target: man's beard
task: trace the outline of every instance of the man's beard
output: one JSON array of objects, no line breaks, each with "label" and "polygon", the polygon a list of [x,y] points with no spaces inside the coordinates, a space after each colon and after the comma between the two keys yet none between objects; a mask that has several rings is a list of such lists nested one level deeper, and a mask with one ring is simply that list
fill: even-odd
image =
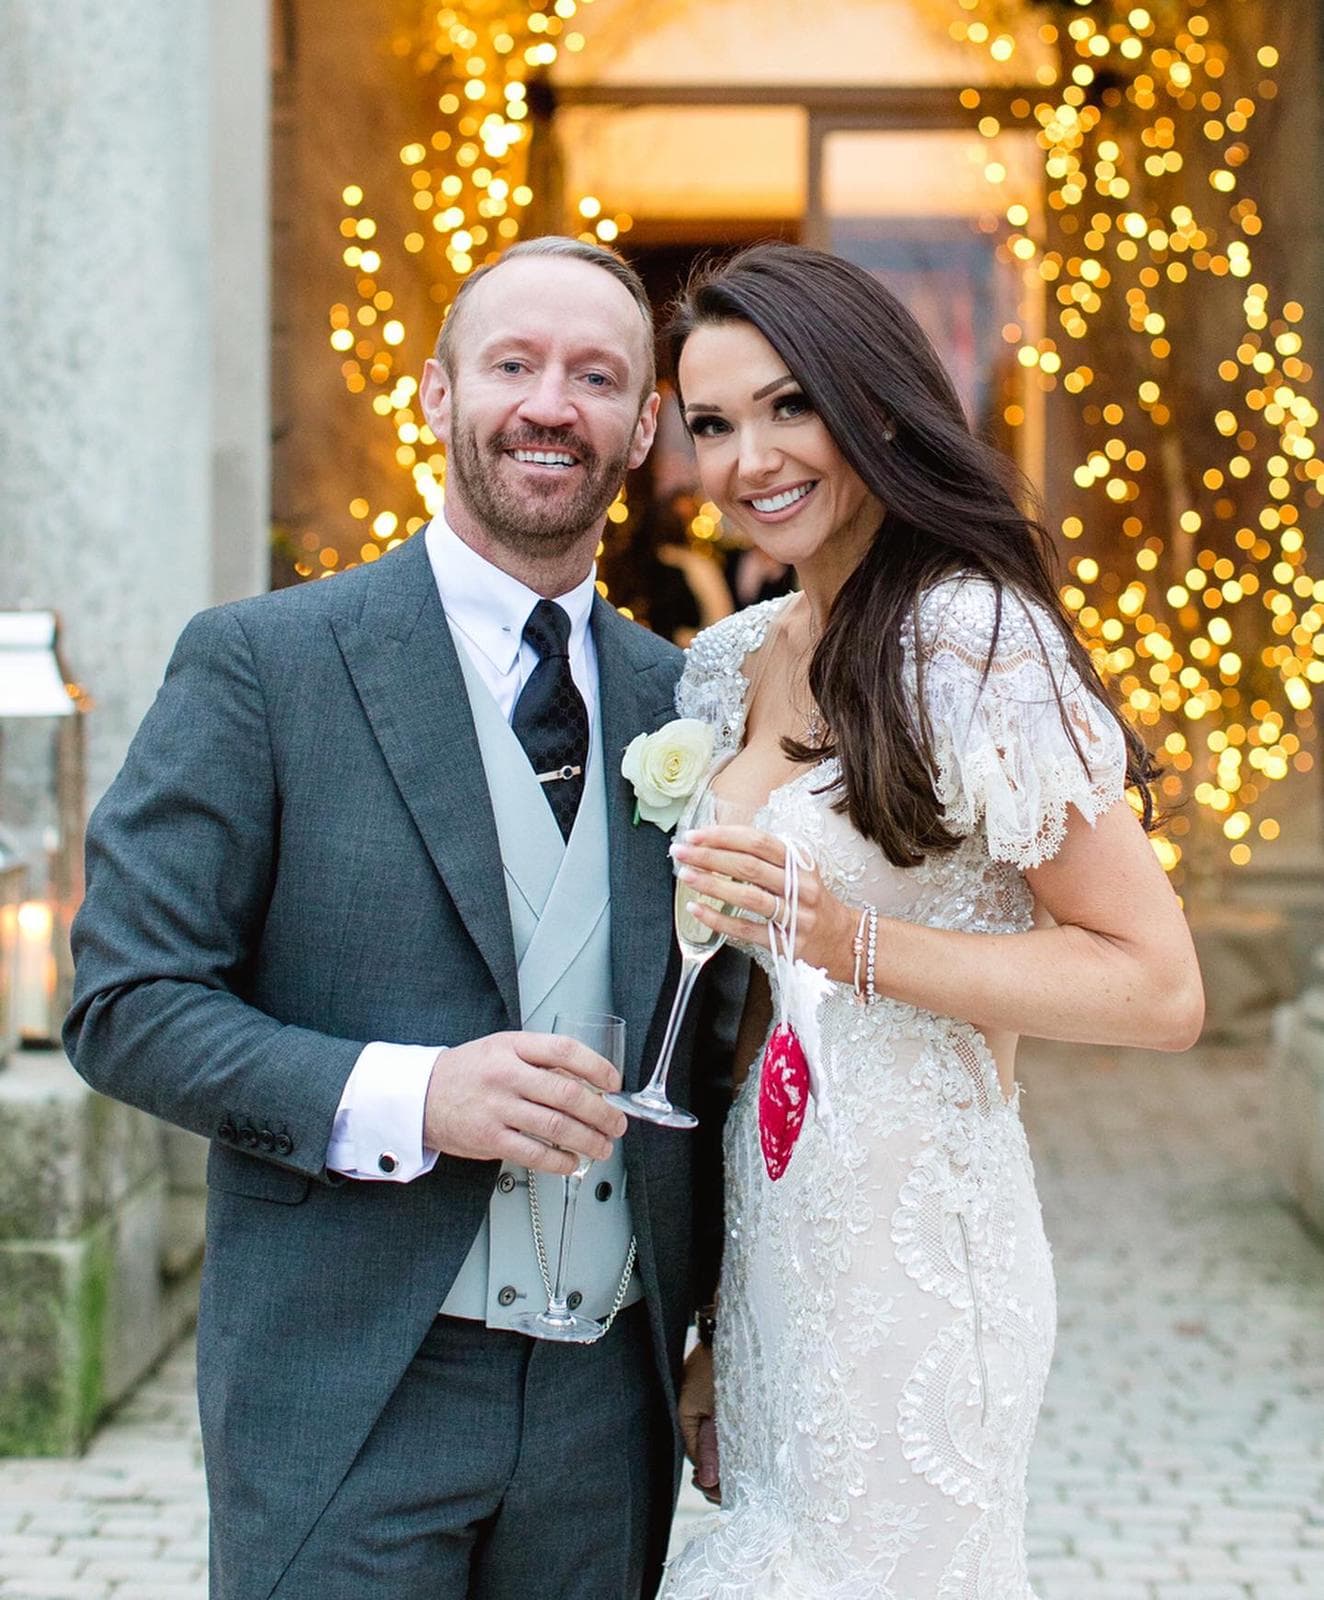
[{"label": "man's beard", "polygon": [[[605,461],[580,435],[569,429],[525,429],[497,435],[482,447],[455,404],[447,476],[452,476],[468,507],[484,530],[499,544],[521,555],[537,557],[558,556],[572,548],[588,531],[598,528],[624,479],[628,464],[629,444]],[[581,474],[578,488],[568,494],[549,469],[545,499],[533,474],[519,490],[506,479],[503,456],[513,449],[566,451],[576,457],[580,466],[564,470]]]}]

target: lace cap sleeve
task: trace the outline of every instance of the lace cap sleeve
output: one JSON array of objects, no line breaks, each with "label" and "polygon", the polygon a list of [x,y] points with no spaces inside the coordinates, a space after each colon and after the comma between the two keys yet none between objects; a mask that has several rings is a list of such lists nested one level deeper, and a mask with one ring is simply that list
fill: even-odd
[{"label": "lace cap sleeve", "polygon": [[[999,619],[995,585],[979,577],[958,577],[933,586],[920,600],[917,634],[921,662],[914,662],[914,630],[904,631],[912,696],[919,682],[936,758],[935,790],[948,824],[963,835],[983,824],[990,856],[1026,870],[1054,857],[1064,839],[1071,804],[1092,824],[1125,793],[1126,754],[1122,731],[1080,679],[1055,624],[1041,605],[1005,589]],[[996,626],[996,645],[985,673]]]}]

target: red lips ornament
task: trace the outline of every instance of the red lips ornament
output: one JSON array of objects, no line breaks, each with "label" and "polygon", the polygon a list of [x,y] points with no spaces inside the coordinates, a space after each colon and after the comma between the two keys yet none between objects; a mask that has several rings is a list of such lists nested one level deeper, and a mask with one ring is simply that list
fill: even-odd
[{"label": "red lips ornament", "polygon": [[803,1124],[810,1087],[810,1072],[805,1052],[793,1027],[786,1022],[774,1028],[762,1060],[759,1095],[759,1131],[761,1148],[769,1178],[774,1181],[784,1175]]}]

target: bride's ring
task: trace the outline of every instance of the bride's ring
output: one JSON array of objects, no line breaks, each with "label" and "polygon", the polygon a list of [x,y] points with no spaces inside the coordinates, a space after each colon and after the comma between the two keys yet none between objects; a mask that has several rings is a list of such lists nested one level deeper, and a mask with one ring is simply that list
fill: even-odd
[{"label": "bride's ring", "polygon": [[768,917],[768,921],[774,924],[784,932],[787,928],[787,923],[783,919],[783,914],[786,909],[781,895],[774,895],[772,909]]}]

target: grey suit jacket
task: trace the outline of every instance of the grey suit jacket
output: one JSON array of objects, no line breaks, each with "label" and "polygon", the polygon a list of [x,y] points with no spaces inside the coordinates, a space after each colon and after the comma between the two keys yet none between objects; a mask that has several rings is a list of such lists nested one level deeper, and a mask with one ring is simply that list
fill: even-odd
[{"label": "grey suit jacket", "polygon": [[[122,771],[89,823],[87,896],[74,928],[77,988],[65,1035],[73,1065],[95,1088],[211,1138],[207,1246],[199,1329],[200,1393],[221,1591],[213,1600],[266,1596],[346,1471],[432,1321],[485,1213],[499,1165],[442,1157],[430,1174],[408,1185],[348,1183],[325,1171],[324,1156],[345,1081],[367,1040],[449,1045],[520,1025],[516,965],[491,803],[458,663],[421,538],[349,575],[204,612],[187,627]],[[670,717],[680,654],[599,602],[593,614],[609,797],[613,991],[628,1025],[627,1083],[638,1083],[657,1049],[675,976],[668,838],[651,824],[637,827],[616,752]],[[673,1094],[704,1117],[703,1138],[633,1124],[623,1146],[660,1379],[673,1402],[685,1327],[695,1302],[711,1290],[721,1221],[716,1152],[738,982],[713,983],[676,1061]]]}]

